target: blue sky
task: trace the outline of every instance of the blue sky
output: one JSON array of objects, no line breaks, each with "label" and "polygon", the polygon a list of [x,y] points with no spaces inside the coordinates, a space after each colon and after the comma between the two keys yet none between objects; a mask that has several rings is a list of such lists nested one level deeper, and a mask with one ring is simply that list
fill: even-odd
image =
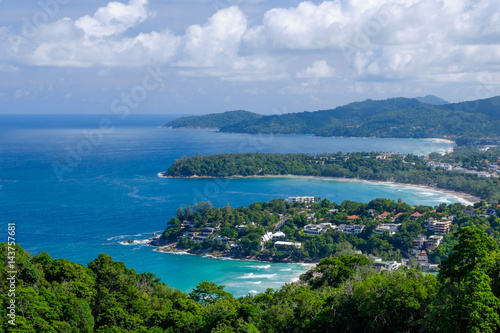
[{"label": "blue sky", "polygon": [[0,113],[114,113],[125,105],[138,114],[159,113],[206,113],[242,109],[268,114],[324,109],[369,98],[412,97],[434,94],[452,102],[484,98],[500,95],[500,10],[498,2],[493,0],[360,0],[324,1],[208,0],[167,1],[149,0],[98,1],[52,0],[30,1],[0,0]]}]

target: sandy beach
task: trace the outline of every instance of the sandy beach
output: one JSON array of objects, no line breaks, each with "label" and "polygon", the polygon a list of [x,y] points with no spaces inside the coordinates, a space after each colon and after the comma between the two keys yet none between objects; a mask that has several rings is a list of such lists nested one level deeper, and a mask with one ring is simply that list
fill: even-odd
[{"label": "sandy beach", "polygon": [[388,185],[392,185],[415,188],[431,191],[443,193],[455,196],[459,198],[462,203],[468,205],[472,205],[477,202],[481,201],[481,199],[472,195],[466,193],[447,190],[436,187],[421,185],[384,181],[368,180],[348,178],[331,177],[319,176],[310,176],[288,175],[265,175],[263,176],[250,176],[244,177],[240,176],[234,177],[228,177],[231,178],[266,178],[264,177],[273,178],[307,178],[314,179],[335,181],[344,182],[355,182],[373,184]]},{"label": "sandy beach", "polygon": [[443,142],[451,144],[456,145],[456,142],[452,140],[440,138],[427,138],[424,140],[430,140]]}]

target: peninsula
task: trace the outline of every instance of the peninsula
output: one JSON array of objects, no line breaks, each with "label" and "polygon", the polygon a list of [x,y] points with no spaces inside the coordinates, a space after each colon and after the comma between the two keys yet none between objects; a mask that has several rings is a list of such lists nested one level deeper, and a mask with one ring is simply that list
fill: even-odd
[{"label": "peninsula", "polygon": [[258,134],[311,134],[319,136],[371,137],[384,138],[440,138],[454,140],[460,145],[480,140],[491,140],[498,141],[500,136],[500,114],[497,109],[500,104],[500,96],[479,100],[457,103],[448,103],[432,95],[425,98],[392,98],[384,100],[369,100],[352,103],[332,109],[309,112],[293,113],[274,115],[261,115],[245,111],[235,111],[201,116],[185,117],[169,122],[166,127],[216,128],[223,132]]},{"label": "peninsula", "polygon": [[266,202],[255,202],[247,207],[233,208],[228,206],[220,208],[213,207],[208,201],[178,209],[176,216],[170,219],[164,232],[151,244],[163,252],[187,251],[193,254],[277,262],[318,262],[324,258],[346,254],[360,254],[371,255],[376,267],[392,270],[402,265],[414,268],[435,269],[451,252],[455,239],[450,233],[469,223],[492,228],[491,235],[500,240],[500,210],[498,203],[488,205],[483,201],[470,206],[457,203],[449,205],[443,204],[435,207],[423,206],[411,206],[400,201],[396,202],[386,199],[376,199],[366,204],[350,201],[339,204],[313,197],[291,197],[287,200],[277,199]]},{"label": "peninsula", "polygon": [[460,192],[491,202],[500,200],[499,164],[500,160],[500,151],[498,147],[479,148],[466,146],[457,148],[452,152],[443,155],[434,153],[425,156],[405,155],[394,153],[350,153],[322,154],[318,155],[306,154],[241,153],[186,157],[177,160],[160,176],[173,177],[243,177],[288,175],[329,177],[375,181],[380,181],[429,186],[439,189]]}]

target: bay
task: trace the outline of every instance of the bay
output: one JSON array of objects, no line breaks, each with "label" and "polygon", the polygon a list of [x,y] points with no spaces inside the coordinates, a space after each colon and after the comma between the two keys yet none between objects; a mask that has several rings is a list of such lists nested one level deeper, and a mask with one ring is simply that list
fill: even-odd
[{"label": "bay", "polygon": [[0,115],[0,216],[3,231],[10,220],[16,222],[18,243],[32,253],[46,251],[55,258],[64,258],[83,264],[92,260],[100,253],[105,253],[139,272],[151,271],[172,287],[187,291],[203,279],[226,285],[228,290],[238,296],[280,286],[297,278],[307,267],[303,265],[277,264],[265,264],[257,262],[213,259],[189,255],[178,255],[158,253],[144,244],[124,245],[123,240],[143,240],[162,230],[178,208],[202,200],[209,200],[216,206],[230,205],[237,207],[255,202],[298,195],[315,195],[335,201],[352,200],[367,202],[379,196],[396,200],[399,196],[408,203],[432,205],[459,201],[453,195],[395,185],[347,182],[304,178],[271,178],[222,180],[206,179],[172,179],[158,178],[156,173],[166,170],[173,161],[182,156],[240,152],[306,152],[310,153],[372,151],[424,154],[434,151],[446,152],[451,144],[435,140],[349,138],[321,138],[303,135],[250,135],[219,133],[209,130],[168,129],[158,126],[179,116],[173,115],[132,115],[124,119],[111,115]]}]

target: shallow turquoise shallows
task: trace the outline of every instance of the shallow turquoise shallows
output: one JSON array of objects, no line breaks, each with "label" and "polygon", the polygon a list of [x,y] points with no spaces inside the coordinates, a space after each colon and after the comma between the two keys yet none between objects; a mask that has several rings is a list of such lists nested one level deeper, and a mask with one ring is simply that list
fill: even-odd
[{"label": "shallow turquoise shallows", "polygon": [[131,116],[123,120],[115,116],[81,115],[64,116],[2,115],[0,121],[0,217],[5,242],[7,222],[16,221],[18,243],[33,254],[45,251],[55,258],[65,258],[85,265],[100,253],[105,253],[139,272],[151,271],[171,286],[186,291],[202,280],[209,280],[226,285],[228,290],[238,296],[278,287],[297,278],[308,267],[303,265],[273,264],[204,258],[190,255],[176,255],[153,252],[153,248],[143,244],[124,245],[123,240],[143,240],[162,230],[179,207],[207,199],[217,206],[229,205],[237,207],[259,201],[305,195],[317,196],[339,202],[347,199],[367,202],[374,198],[383,197],[395,200],[400,197],[408,203],[432,205],[459,201],[455,196],[430,191],[398,186],[297,178],[235,179],[231,180],[158,178],[157,173],[165,170],[176,158],[198,154],[242,152],[306,152],[310,153],[368,151],[398,152],[423,154],[433,151],[444,152],[450,148],[450,144],[433,140],[323,138],[300,135],[251,135],[227,134],[206,130],[179,130],[163,128],[159,126],[178,116]]}]

